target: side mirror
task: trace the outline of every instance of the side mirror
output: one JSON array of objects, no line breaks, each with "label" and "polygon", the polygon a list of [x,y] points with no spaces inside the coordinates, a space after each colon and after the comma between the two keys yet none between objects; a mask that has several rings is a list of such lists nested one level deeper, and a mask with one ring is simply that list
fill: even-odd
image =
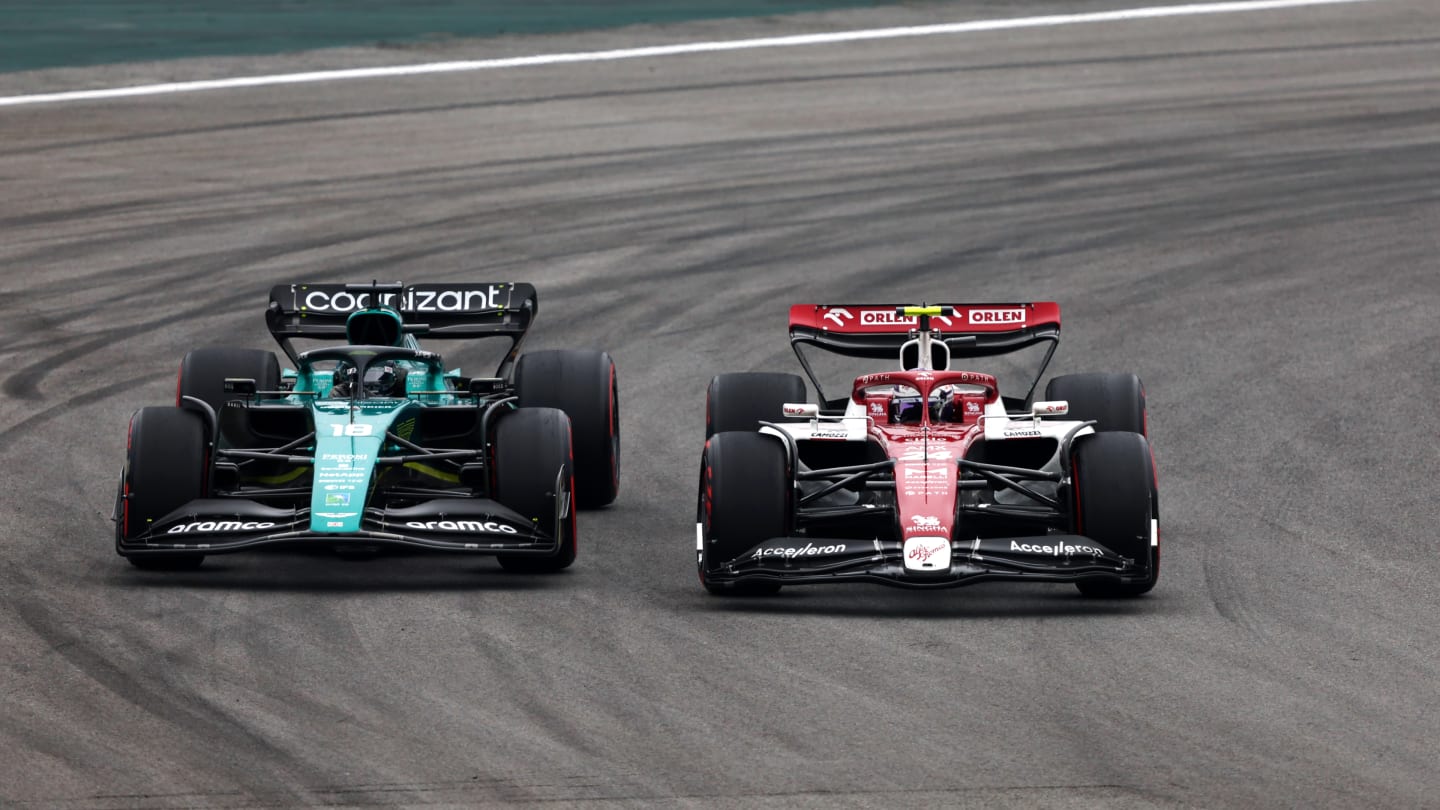
[{"label": "side mirror", "polygon": [[486,395],[494,393],[503,389],[505,385],[505,379],[496,377],[476,377],[469,380],[467,386],[467,390],[474,395]]},{"label": "side mirror", "polygon": [[257,391],[257,383],[255,379],[251,378],[225,378],[223,384],[223,389],[226,394],[255,395]]},{"label": "side mirror", "polygon": [[1068,401],[1040,401],[1033,403],[1031,411],[1032,415],[1036,417],[1053,416],[1061,416],[1069,414],[1069,406]]},{"label": "side mirror", "polygon": [[786,403],[782,405],[782,412],[785,417],[794,418],[808,418],[813,419],[818,418],[819,412],[819,405],[812,403]]}]

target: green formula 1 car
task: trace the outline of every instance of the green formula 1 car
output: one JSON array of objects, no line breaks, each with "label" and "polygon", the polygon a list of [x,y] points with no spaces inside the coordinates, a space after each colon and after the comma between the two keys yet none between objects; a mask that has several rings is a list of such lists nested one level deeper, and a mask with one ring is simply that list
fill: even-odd
[{"label": "green formula 1 car", "polygon": [[[519,351],[539,306],[534,288],[527,284],[286,284],[272,289],[265,320],[295,369],[282,371],[272,351],[211,347],[188,352],[180,366],[176,405],[140,408],[132,417],[115,512],[117,552],[141,568],[193,569],[209,554],[308,544],[366,553],[387,546],[495,556],[506,569],[535,572],[564,569],[576,558],[576,508],[611,504],[618,491],[620,445],[615,366],[607,352],[588,350]],[[467,377],[445,368],[441,355],[420,348],[419,339],[508,338],[511,346],[493,377]],[[295,340],[321,344],[305,352],[296,351]]]}]

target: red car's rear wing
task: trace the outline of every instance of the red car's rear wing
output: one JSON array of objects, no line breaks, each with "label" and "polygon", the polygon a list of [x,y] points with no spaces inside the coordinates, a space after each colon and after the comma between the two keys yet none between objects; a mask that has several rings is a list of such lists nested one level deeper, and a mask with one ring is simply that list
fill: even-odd
[{"label": "red car's rear wing", "polygon": [[[1060,328],[1060,308],[1057,302],[1033,302],[1029,303],[941,304],[954,310],[952,316],[930,316],[931,328],[939,331],[954,357],[979,357],[1009,352],[1043,341],[1057,341]],[[792,343],[808,343],[844,355],[860,357],[894,357],[919,319],[897,315],[897,305],[865,304],[796,304],[790,308],[790,334]]]},{"label": "red car's rear wing", "polygon": [[[1060,329],[1060,307],[1056,302],[980,303],[933,305],[941,311],[951,311],[951,315],[928,314],[931,331],[941,333],[937,341],[949,348],[949,358],[934,352],[931,366],[944,369],[946,359],[988,357],[1014,352],[1043,343],[1048,344],[1024,396],[1004,395],[1007,406],[1024,407],[1033,399],[1035,389],[1058,345]],[[904,369],[918,365],[918,351],[902,360],[901,350],[911,339],[910,331],[918,328],[920,318],[901,315],[902,307],[892,304],[801,304],[791,306],[789,332],[793,350],[816,390],[823,409],[844,409],[845,397],[828,399],[816,374],[801,347],[808,344],[844,356],[874,359],[896,359]]]}]

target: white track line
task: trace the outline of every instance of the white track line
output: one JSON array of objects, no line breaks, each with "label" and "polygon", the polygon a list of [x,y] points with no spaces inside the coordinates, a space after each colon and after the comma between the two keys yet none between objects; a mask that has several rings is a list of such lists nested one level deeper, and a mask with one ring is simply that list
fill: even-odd
[{"label": "white track line", "polygon": [[1326,5],[1373,2],[1377,0],[1246,0],[1239,2],[1222,2],[1115,10],[1103,12],[989,20],[955,23],[725,41],[703,42],[589,52],[546,54],[521,57],[293,73],[0,97],[0,107],[280,85],[502,69],[543,65],[610,61],[723,51],[819,45],[870,40],[961,34],[1002,30],[1201,15],[1249,12]]}]

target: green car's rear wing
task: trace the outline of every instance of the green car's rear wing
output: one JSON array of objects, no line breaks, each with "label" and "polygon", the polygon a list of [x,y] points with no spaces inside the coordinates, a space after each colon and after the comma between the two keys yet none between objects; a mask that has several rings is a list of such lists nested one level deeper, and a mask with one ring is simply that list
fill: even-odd
[{"label": "green car's rear wing", "polygon": [[381,283],[347,284],[323,283],[295,284],[273,286],[266,315],[267,327],[293,362],[298,356],[291,342],[297,338],[346,342],[346,321],[353,312],[382,306],[400,313],[404,333],[431,339],[471,339],[507,336],[512,342],[497,376],[506,376],[538,311],[538,297],[533,285],[522,283],[435,283],[419,284]]}]

